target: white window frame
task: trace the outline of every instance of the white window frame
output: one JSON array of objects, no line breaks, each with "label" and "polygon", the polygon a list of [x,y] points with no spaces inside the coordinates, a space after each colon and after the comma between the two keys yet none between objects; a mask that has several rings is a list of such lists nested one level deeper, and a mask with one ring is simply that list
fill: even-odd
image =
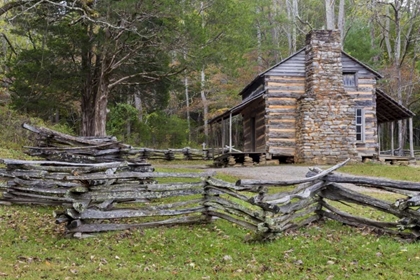
[{"label": "white window frame", "polygon": [[[356,107],[355,110],[355,122],[356,138],[356,142],[361,143],[365,142],[365,112],[364,108]],[[358,132],[358,128],[360,127],[360,132]],[[357,136],[361,135],[360,136],[360,137]]]}]

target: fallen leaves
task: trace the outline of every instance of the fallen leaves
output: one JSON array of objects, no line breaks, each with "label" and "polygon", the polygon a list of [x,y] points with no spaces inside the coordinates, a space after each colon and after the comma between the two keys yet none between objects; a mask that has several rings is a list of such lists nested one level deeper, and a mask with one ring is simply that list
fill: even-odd
[{"label": "fallen leaves", "polygon": [[303,265],[303,261],[299,259],[300,260],[297,260],[293,263],[296,263],[294,264],[299,266]]},{"label": "fallen leaves", "polygon": [[[243,243],[243,237],[248,232],[235,230],[232,234],[230,225],[221,221],[215,221],[213,225],[136,230],[104,234],[91,239],[65,239],[54,233],[44,225],[44,217],[40,222],[25,218],[26,227],[21,227],[19,220],[24,216],[32,216],[33,209],[22,207],[0,208],[0,232],[4,241],[1,245],[2,250],[0,279],[29,278],[29,270],[38,280],[47,275],[51,277],[45,279],[74,279],[82,276],[86,278],[99,273],[110,279],[136,279],[134,275],[142,274],[145,278],[169,279],[173,278],[210,279],[248,278],[269,279],[281,275],[290,279],[356,279],[363,273],[374,279],[380,273],[396,276],[398,270],[396,265],[403,267],[413,277],[419,273],[417,264],[420,257],[418,244],[399,244],[390,239],[361,237],[356,230],[340,227],[337,223],[329,222],[320,228],[313,226],[284,235],[278,240],[267,243]],[[40,210],[36,218],[47,215],[47,210]],[[14,224],[14,228],[8,227],[8,223]],[[128,274],[127,278],[122,278],[123,273]],[[12,221],[6,217],[10,213]]]},{"label": "fallen leaves", "polygon": [[230,255],[227,255],[223,256],[222,260],[225,262],[232,262],[233,259],[232,258]]},{"label": "fallen leaves", "polygon": [[22,263],[26,263],[41,262],[41,259],[37,257],[23,256],[18,256],[18,262]]}]

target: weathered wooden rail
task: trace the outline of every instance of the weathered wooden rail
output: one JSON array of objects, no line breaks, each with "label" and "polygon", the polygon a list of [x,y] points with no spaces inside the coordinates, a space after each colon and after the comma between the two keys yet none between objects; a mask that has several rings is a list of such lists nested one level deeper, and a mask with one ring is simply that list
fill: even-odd
[{"label": "weathered wooden rail", "polygon": [[73,162],[96,163],[122,161],[144,161],[149,159],[154,160],[173,160],[177,159],[188,160],[207,160],[212,158],[212,150],[208,149],[199,150],[187,147],[180,149],[160,149],[138,148],[119,142],[116,138],[111,136],[105,137],[77,137],[58,132],[44,127],[37,127],[27,124],[23,124],[22,127],[32,132],[36,135],[37,147],[24,147],[28,155],[45,158],[47,160]]},{"label": "weathered wooden rail", "polygon": [[212,158],[211,150],[207,149],[202,150],[186,147],[181,149],[162,149],[140,148],[132,148],[130,153],[141,159],[148,160],[169,160],[167,161],[176,160],[208,160]]},{"label": "weathered wooden rail", "polygon": [[[205,185],[205,179],[211,175],[204,173],[181,174],[177,173],[158,173],[142,174],[124,172],[126,173],[117,173],[110,176],[96,174],[92,175],[76,176],[69,178],[74,181],[95,180],[113,180],[113,184],[103,184],[88,188],[80,189],[73,189],[66,196],[73,201],[73,205],[57,215],[57,222],[67,222],[67,228],[70,233],[86,233],[135,228],[153,227],[165,225],[173,225],[197,223],[205,222],[208,218],[204,215],[206,208],[202,202],[203,189]],[[176,180],[180,178],[191,180],[187,183],[159,183],[160,178]],[[152,176],[158,182],[138,182]],[[125,184],[122,189],[118,184]],[[138,183],[126,184],[134,181]]]},{"label": "weathered wooden rail", "polygon": [[[291,229],[295,229],[323,219],[332,219],[348,225],[371,228],[381,232],[415,240],[420,237],[420,183],[343,175],[334,173],[344,162],[326,170],[312,168],[305,179],[293,180],[275,181],[265,180],[240,180],[235,184],[222,181],[207,173],[179,173],[133,172],[121,163],[106,163],[98,165],[78,165],[73,163],[41,162],[28,162],[6,160],[7,169],[0,172],[3,176],[7,176],[9,181],[5,187],[3,201],[10,203],[64,204],[64,210],[56,216],[56,223],[66,223],[68,232],[72,234],[82,234],[114,230],[209,222],[214,218],[224,219],[256,233],[264,239]],[[380,195],[387,193],[390,199],[377,198],[373,192],[369,192],[369,188],[380,190]],[[354,184],[367,187],[363,192],[353,188],[348,188],[346,184]],[[353,204],[368,207],[371,211],[354,211]],[[372,211],[380,213],[373,218],[365,214]]]},{"label": "weathered wooden rail", "polygon": [[67,193],[74,189],[82,189],[88,186],[92,187],[105,183],[110,184],[111,180],[104,181],[91,179],[76,181],[72,179],[72,176],[94,176],[99,174],[109,176],[117,172],[132,172],[138,174],[150,174],[148,175],[142,175],[142,182],[153,180],[150,175],[155,169],[150,164],[139,162],[114,162],[91,164],[49,161],[28,161],[22,160],[0,159],[0,163],[6,165],[6,169],[0,169],[0,177],[5,178],[6,182],[0,185],[3,190],[3,195],[0,201],[3,204],[28,204],[51,205],[70,205],[74,200],[67,198]]}]

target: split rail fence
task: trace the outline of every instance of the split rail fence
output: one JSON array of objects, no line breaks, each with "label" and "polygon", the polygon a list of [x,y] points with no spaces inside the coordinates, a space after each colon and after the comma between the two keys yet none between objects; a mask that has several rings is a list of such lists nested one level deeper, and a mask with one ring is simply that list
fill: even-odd
[{"label": "split rail fence", "polygon": [[193,149],[188,147],[180,149],[163,149],[137,148],[120,142],[114,137],[77,137],[58,132],[44,127],[37,127],[24,123],[22,127],[32,132],[36,135],[37,147],[24,147],[28,155],[39,157],[49,160],[56,161],[94,163],[112,162],[119,161],[134,161],[157,160],[173,160],[177,159],[190,160],[208,160],[213,158],[214,149]]},{"label": "split rail fence", "polygon": [[[296,229],[325,218],[335,220],[353,226],[364,227],[410,239],[418,239],[420,235],[420,183],[399,181],[336,174],[334,171],[346,163],[346,161],[326,170],[312,168],[305,179],[282,181],[258,180],[240,180],[235,184],[216,179],[212,173],[182,173],[130,172],[128,163],[78,164],[50,162],[31,162],[3,160],[7,168],[1,171],[2,176],[8,179],[3,195],[3,203],[15,203],[62,204],[65,209],[56,215],[56,223],[65,223],[70,234],[82,234],[114,230],[197,223],[209,223],[215,217],[226,220],[256,233],[264,239],[291,229]],[[389,195],[391,199],[380,199],[364,192],[350,189],[346,184],[355,184],[377,189],[382,193]],[[375,219],[366,215],[367,211],[352,213],[353,205],[361,205],[379,213]]]}]

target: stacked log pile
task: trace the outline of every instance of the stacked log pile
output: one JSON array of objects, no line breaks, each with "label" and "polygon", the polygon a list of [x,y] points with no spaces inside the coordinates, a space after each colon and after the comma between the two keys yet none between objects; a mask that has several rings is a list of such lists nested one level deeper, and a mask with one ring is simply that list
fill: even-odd
[{"label": "stacked log pile", "polygon": [[112,174],[116,172],[153,172],[154,168],[144,160],[130,156],[131,146],[120,143],[114,137],[77,137],[65,134],[46,128],[23,124],[24,128],[30,130],[36,135],[37,147],[26,147],[28,155],[46,158],[48,161],[36,161],[0,160],[7,168],[0,171],[0,177],[6,177],[7,183],[2,183],[3,194],[2,203],[19,203],[56,205],[60,204],[67,205],[73,201],[66,197],[67,192],[74,188],[78,188],[98,184],[96,181],[75,182],[66,178],[79,174]]},{"label": "stacked log pile", "polygon": [[177,159],[190,160],[206,160],[212,157],[209,149],[204,150],[192,149],[188,147],[181,149],[170,149],[164,150],[160,149],[140,148],[135,148],[129,145],[119,142],[116,138],[111,136],[105,137],[77,137],[58,132],[44,127],[37,127],[27,124],[23,124],[22,127],[36,134],[37,147],[26,147],[26,153],[32,156],[41,157],[49,160],[71,162],[96,163],[120,161],[133,161],[137,162],[149,159],[158,160],[173,160]]},{"label": "stacked log pile", "polygon": [[133,148],[129,153],[141,159],[145,160],[149,159],[150,160],[169,160],[167,161],[176,160],[208,160],[212,158],[210,150],[204,150],[194,149],[187,147],[180,149],[161,149],[139,148]]},{"label": "stacked log pile", "polygon": [[[150,171],[149,166],[145,166],[141,163],[113,162],[108,163],[90,164],[49,161],[34,161],[14,160],[2,159],[0,162],[6,165],[6,169],[0,169],[0,177],[5,177],[7,181],[3,186],[3,195],[0,201],[4,204],[26,204],[49,205],[68,205],[72,204],[74,200],[66,195],[77,189],[83,189],[89,186],[93,186],[105,183],[100,180],[92,180],[76,181],[70,178],[76,175],[80,176],[95,175],[99,175],[103,174],[108,175],[118,172],[127,172]],[[150,174],[147,180],[152,180]]]},{"label": "stacked log pile", "polygon": [[32,156],[44,158],[51,161],[75,162],[84,163],[97,163],[123,161],[140,162],[144,159],[135,158],[135,154],[130,153],[132,146],[121,143],[114,137],[77,137],[58,132],[44,127],[37,127],[26,124],[21,125],[36,135],[37,147],[25,147],[26,153]]}]

